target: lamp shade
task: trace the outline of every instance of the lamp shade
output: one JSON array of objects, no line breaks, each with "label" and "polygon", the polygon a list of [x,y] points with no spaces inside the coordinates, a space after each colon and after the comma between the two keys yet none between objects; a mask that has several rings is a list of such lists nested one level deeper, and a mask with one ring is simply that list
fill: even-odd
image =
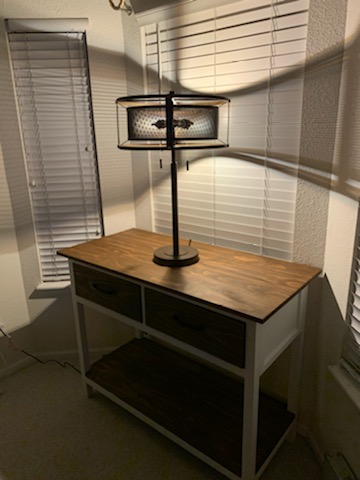
[{"label": "lamp shade", "polygon": [[[116,102],[118,113],[118,147],[124,149],[183,149],[216,148],[228,146],[228,108],[229,100],[223,97],[214,96],[176,95],[171,91],[169,95],[149,95],[124,97],[118,98]],[[121,143],[120,122],[121,115],[119,110],[125,108],[127,112],[127,139]]]}]

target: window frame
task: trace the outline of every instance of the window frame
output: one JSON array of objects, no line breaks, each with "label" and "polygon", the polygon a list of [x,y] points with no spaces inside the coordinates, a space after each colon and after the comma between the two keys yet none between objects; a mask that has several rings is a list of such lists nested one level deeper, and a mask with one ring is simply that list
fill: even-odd
[{"label": "window frame", "polygon": [[[7,35],[9,57],[13,79],[14,91],[18,109],[18,119],[22,138],[24,157],[31,200],[32,220],[35,236],[42,284],[51,286],[70,279],[70,273],[67,260],[57,255],[59,249],[99,237],[104,235],[104,223],[97,150],[96,143],[89,63],[86,33],[87,19],[69,19],[13,20],[5,20]],[[74,154],[74,159],[69,161],[69,165],[75,170],[80,188],[70,186],[67,178],[74,177],[70,174],[63,180],[59,180],[61,171],[59,164],[64,158],[54,161],[53,154],[57,145],[55,140],[48,157],[52,159],[52,168],[58,172],[59,192],[55,194],[55,187],[48,188],[54,193],[52,207],[54,211],[58,206],[64,218],[58,233],[54,233],[53,228],[60,215],[54,212],[51,222],[47,218],[43,223],[44,231],[49,230],[43,236],[45,246],[41,246],[38,218],[39,208],[35,203],[30,161],[29,155],[23,126],[30,126],[32,122],[24,122],[22,115],[24,111],[17,84],[17,74],[14,70],[14,61],[10,35],[38,35],[59,36],[60,41],[75,39],[74,48],[78,50],[79,57],[73,61],[76,66],[78,61],[81,66],[80,83],[83,82],[76,92],[72,82],[75,78],[72,69],[73,60],[71,51],[63,61],[64,78],[69,80],[69,87],[56,87],[61,92],[57,100],[61,111],[64,90],[69,97],[67,105],[70,105],[68,116],[63,123],[67,126],[57,129],[53,126],[46,135],[51,135],[55,138],[66,129],[71,130],[70,122],[65,121],[72,115],[83,115],[79,125],[63,142],[60,153],[65,156],[62,147],[70,145],[66,142],[69,137],[75,150],[80,150],[78,133],[85,135],[85,153]],[[76,214],[73,215],[73,203],[69,204],[71,213],[64,215],[67,195],[79,198]],[[61,66],[58,71],[54,68],[54,80],[45,86],[50,96],[56,82],[56,74],[61,70]],[[45,54],[38,62],[45,61],[43,73],[49,68],[54,58],[46,58]],[[49,262],[50,268],[46,269],[46,250],[52,254]],[[51,205],[51,199],[40,200],[40,204]],[[71,214],[74,218],[69,229],[68,218]],[[29,60],[28,72],[30,77],[32,65]],[[43,171],[38,178],[47,180]],[[56,51],[61,56],[66,49]],[[33,106],[35,110],[39,107],[34,100]],[[66,188],[74,189],[66,195]],[[63,234],[68,226],[69,234]],[[67,57],[70,66],[65,66]],[[38,92],[45,88],[39,85]],[[92,216],[95,223],[90,224]],[[32,89],[31,80],[28,89]],[[73,95],[68,95],[73,88]],[[81,100],[84,106],[79,107]],[[90,173],[86,175],[86,167]],[[90,199],[86,194],[90,191]],[[38,167],[41,161],[38,157]],[[44,143],[41,148],[45,149]],[[61,241],[63,235],[65,240]]]},{"label": "window frame", "polygon": [[354,245],[352,266],[351,270],[348,303],[346,315],[346,326],[340,363],[340,364],[360,385],[360,330],[360,318],[355,317],[356,309],[360,314],[360,310],[355,304],[357,303],[360,307],[360,203],[358,208],[356,232]]}]

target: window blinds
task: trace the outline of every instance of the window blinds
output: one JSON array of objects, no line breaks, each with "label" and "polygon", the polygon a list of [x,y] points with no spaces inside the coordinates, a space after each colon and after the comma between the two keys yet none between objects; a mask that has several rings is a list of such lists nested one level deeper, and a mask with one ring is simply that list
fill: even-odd
[{"label": "window blinds", "polygon": [[[295,204],[300,138],[303,80],[303,67],[305,59],[309,0],[243,0],[238,2],[144,27],[144,47],[146,55],[146,76],[148,93],[193,91],[199,93],[222,94],[231,98],[230,149],[222,153],[216,151],[204,153],[182,152],[179,156],[179,215],[181,236],[285,259],[292,259]],[[154,224],[157,231],[171,234],[169,163],[163,154],[163,169],[159,170],[159,157],[151,152],[151,164],[153,187]],[[185,167],[187,160],[191,164],[188,172]]]},{"label": "window blinds", "polygon": [[55,255],[58,249],[95,238],[102,234],[102,225],[100,197],[92,116],[85,33],[81,32],[57,33],[9,32],[8,36],[28,173],[31,195],[35,228],[43,281],[56,281],[69,279],[68,263],[66,259]]},{"label": "window blinds", "polygon": [[348,312],[348,328],[345,334],[341,363],[360,383],[360,216],[358,216],[358,222],[356,242],[355,246],[351,279]]}]

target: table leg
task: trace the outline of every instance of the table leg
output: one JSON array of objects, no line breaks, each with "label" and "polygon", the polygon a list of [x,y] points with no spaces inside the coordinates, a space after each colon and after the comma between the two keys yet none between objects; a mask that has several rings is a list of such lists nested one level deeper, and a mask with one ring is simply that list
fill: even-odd
[{"label": "table leg", "polygon": [[244,398],[243,421],[243,425],[242,464],[242,471],[241,480],[254,480],[256,473],[256,460],[257,438],[258,416],[260,375],[259,377],[259,360],[256,348],[256,326],[255,321],[253,324],[248,323],[247,327],[246,354],[246,373],[244,379]]},{"label": "table leg", "polygon": [[86,394],[90,398],[93,394],[93,390],[86,382],[86,374],[90,367],[89,352],[88,347],[86,327],[84,308],[84,305],[77,303],[74,299],[75,303],[75,309],[74,307],[75,316],[75,324],[79,358],[80,368],[82,379]]},{"label": "table leg", "polygon": [[290,436],[289,437],[290,440],[295,441],[296,437],[297,418],[299,406],[300,386],[303,351],[303,337],[307,300],[307,287],[299,294],[298,315],[298,320],[299,336],[292,342],[291,349],[290,370],[289,374],[288,397],[288,410],[295,414],[295,419],[294,427]]}]

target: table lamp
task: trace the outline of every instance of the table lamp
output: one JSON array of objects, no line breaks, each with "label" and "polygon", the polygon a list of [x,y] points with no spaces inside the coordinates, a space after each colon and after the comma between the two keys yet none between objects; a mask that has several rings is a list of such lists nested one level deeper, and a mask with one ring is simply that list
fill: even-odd
[{"label": "table lamp", "polygon": [[[116,100],[117,110],[118,140],[118,148],[136,150],[171,150],[171,184],[172,206],[172,228],[173,244],[159,248],[154,253],[153,261],[160,265],[172,267],[180,267],[196,263],[199,259],[198,251],[190,245],[184,246],[179,246],[178,203],[177,172],[176,150],[185,149],[201,149],[228,147],[229,99],[219,96],[191,95],[179,95],[171,92],[165,95],[148,95],[121,97]],[[121,144],[120,137],[120,112],[124,107],[127,112],[127,123],[128,139]]]}]

